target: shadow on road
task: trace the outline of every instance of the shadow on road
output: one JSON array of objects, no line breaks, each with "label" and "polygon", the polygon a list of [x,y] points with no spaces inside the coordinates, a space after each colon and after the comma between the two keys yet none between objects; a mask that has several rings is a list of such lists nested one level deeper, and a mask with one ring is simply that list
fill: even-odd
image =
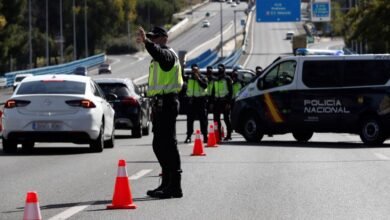
[{"label": "shadow on road", "polygon": [[342,149],[365,148],[389,148],[390,144],[386,144],[375,146],[369,146],[365,145],[362,143],[340,142],[317,142],[311,141],[304,143],[293,141],[262,141],[258,143],[251,143],[244,141],[230,141],[228,142],[223,142],[222,145],[240,145],[244,146],[263,147],[287,147],[314,148],[337,148]]}]

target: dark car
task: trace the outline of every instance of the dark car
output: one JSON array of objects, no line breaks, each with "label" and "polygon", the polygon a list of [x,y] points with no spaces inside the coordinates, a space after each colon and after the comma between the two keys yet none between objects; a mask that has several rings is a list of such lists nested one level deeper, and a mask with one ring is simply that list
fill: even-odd
[{"label": "dark car", "polygon": [[143,95],[138,85],[134,84],[130,79],[126,78],[100,78],[94,80],[100,87],[103,91],[107,97],[115,97],[110,101],[115,111],[115,129],[130,129],[133,137],[142,137],[142,135],[149,135],[151,120],[150,116],[151,114],[150,100]]},{"label": "dark car", "polygon": [[79,67],[77,67],[74,71],[73,73],[76,75],[86,76],[88,75],[88,71],[87,67],[81,66]]},{"label": "dark car", "polygon": [[106,63],[104,63],[100,65],[98,69],[98,74],[111,74],[111,65]]}]

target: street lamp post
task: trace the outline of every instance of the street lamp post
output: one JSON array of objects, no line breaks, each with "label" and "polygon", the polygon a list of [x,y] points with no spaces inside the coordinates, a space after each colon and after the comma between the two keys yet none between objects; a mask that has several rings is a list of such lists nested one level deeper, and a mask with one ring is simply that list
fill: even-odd
[{"label": "street lamp post", "polygon": [[87,0],[84,0],[84,6],[85,10],[84,17],[85,35],[85,57],[88,57],[88,34],[87,19]]},{"label": "street lamp post", "polygon": [[31,0],[29,0],[28,4],[29,10],[29,65],[31,69],[33,67],[32,62],[32,32],[31,15]]},{"label": "street lamp post", "polygon": [[62,0],[60,0],[60,42],[59,40],[60,44],[60,51],[61,59],[61,63],[64,63],[63,44],[64,43],[63,40],[63,23],[62,6]]},{"label": "street lamp post", "polygon": [[222,2],[220,4],[220,33],[221,37],[220,39],[220,43],[221,57],[223,57],[223,21]]},{"label": "street lamp post", "polygon": [[46,66],[49,66],[50,62],[49,61],[49,41],[48,32],[49,26],[48,19],[49,21],[48,14],[48,0],[46,0]]},{"label": "street lamp post", "polygon": [[75,0],[73,0],[73,5],[72,9],[73,13],[73,60],[76,60],[77,58],[77,47],[76,34],[76,30],[75,13]]}]

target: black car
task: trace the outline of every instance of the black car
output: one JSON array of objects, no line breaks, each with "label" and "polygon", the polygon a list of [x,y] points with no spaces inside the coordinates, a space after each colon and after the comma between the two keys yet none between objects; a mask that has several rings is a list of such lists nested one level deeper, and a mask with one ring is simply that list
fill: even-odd
[{"label": "black car", "polygon": [[110,101],[115,111],[115,129],[130,129],[133,137],[142,137],[142,135],[149,135],[151,120],[150,116],[151,112],[150,102],[148,98],[144,97],[138,85],[134,84],[130,79],[126,78],[100,78],[94,80],[101,88],[107,97],[110,96],[115,98]]},{"label": "black car", "polygon": [[98,69],[98,74],[103,74],[108,73],[106,74],[111,74],[111,65],[106,63],[104,63],[100,65]]},{"label": "black car", "polygon": [[87,67],[83,66],[80,66],[76,68],[73,73],[76,75],[86,76],[88,75],[88,71]]}]

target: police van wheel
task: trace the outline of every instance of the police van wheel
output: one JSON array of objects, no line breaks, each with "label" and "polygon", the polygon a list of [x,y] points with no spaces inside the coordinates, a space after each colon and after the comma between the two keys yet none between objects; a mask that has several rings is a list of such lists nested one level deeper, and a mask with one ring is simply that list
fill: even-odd
[{"label": "police van wheel", "polygon": [[242,128],[242,133],[247,142],[260,142],[263,136],[263,134],[260,129],[258,123],[259,121],[256,116],[252,115],[248,115],[243,121]]},{"label": "police van wheel", "polygon": [[314,133],[315,132],[293,132],[292,134],[295,139],[299,142],[305,142],[309,141],[312,137]]},{"label": "police van wheel", "polygon": [[368,118],[364,120],[363,120],[361,124],[360,135],[360,137],[364,144],[369,145],[378,145],[382,144],[385,140],[385,138],[383,128],[378,119],[374,118]]}]

